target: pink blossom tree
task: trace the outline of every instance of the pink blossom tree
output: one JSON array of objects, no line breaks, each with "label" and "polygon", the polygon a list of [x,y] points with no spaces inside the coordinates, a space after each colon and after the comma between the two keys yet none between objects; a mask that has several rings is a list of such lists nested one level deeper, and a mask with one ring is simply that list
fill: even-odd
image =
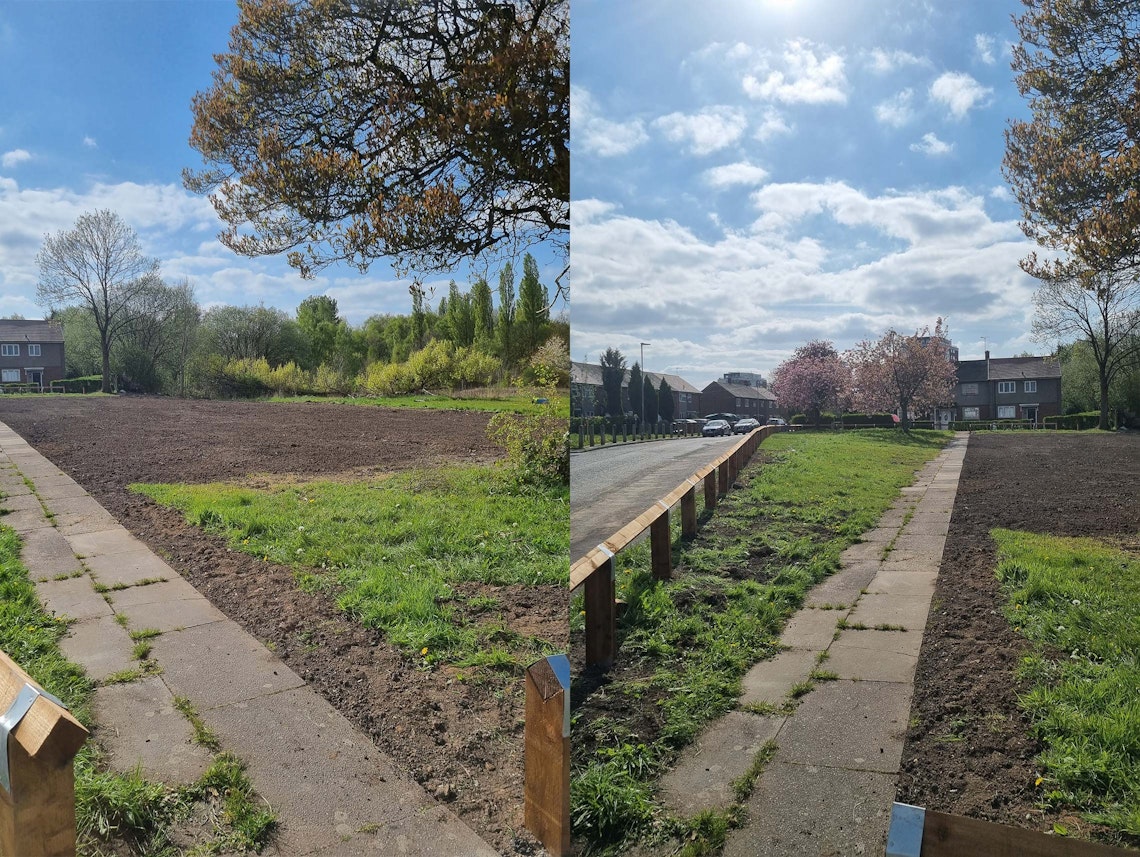
[{"label": "pink blossom tree", "polygon": [[896,409],[904,428],[909,428],[910,414],[920,414],[952,401],[956,377],[956,365],[949,357],[949,341],[945,335],[940,317],[933,331],[925,328],[911,336],[904,336],[891,329],[877,341],[864,340],[845,355],[853,376],[852,397],[857,407],[869,412]]},{"label": "pink blossom tree", "polygon": [[781,406],[805,413],[814,424],[818,424],[823,409],[839,409],[844,406],[850,385],[850,371],[830,341],[814,340],[797,349],[790,358],[778,366],[772,375],[772,387],[778,398]]}]

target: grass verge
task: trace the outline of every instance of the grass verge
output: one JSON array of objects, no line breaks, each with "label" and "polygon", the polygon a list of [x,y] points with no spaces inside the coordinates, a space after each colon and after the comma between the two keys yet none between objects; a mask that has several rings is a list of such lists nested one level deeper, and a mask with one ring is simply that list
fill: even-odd
[{"label": "grass verge", "polygon": [[1032,650],[1019,667],[1019,676],[1029,687],[1019,702],[1031,718],[1034,732],[1047,748],[1039,757],[1043,798],[1053,806],[1075,808],[1089,822],[1104,825],[1124,835],[1132,845],[1140,844],[1140,634],[1140,557],[1100,542],[996,529],[992,534],[999,549],[997,574],[1007,593],[1006,614],[1013,627],[1030,641]]},{"label": "grass verge", "polygon": [[485,597],[469,605],[456,587],[465,582],[501,586],[565,585],[568,579],[568,488],[521,487],[495,467],[450,467],[397,474],[379,482],[347,483],[321,482],[259,490],[224,484],[197,485],[136,485],[131,488],[182,511],[189,522],[225,537],[234,548],[269,562],[293,567],[300,586],[335,591],[339,606],[366,626],[382,629],[393,643],[428,660],[464,666],[516,667],[528,658],[549,653],[543,642],[515,634],[483,608]]},{"label": "grass verge", "polygon": [[[302,396],[290,397],[271,397],[269,401],[279,403],[295,403],[299,402],[341,404],[380,407],[476,411],[485,412],[506,412],[522,414],[534,414],[545,413],[548,406],[533,399],[549,397],[547,392],[541,391],[503,395],[496,392],[472,391],[470,395],[412,395],[389,397],[335,397]],[[557,415],[569,417],[569,396],[558,395],[552,400]]]},{"label": "grass verge", "polygon": [[[258,851],[267,843],[276,823],[272,812],[257,800],[239,762],[231,756],[223,760],[229,791],[209,790],[209,770],[199,783],[179,789],[148,781],[137,771],[123,774],[105,769],[98,746],[89,740],[75,758],[75,785],[79,855],[130,854],[161,856],[183,853],[170,839],[171,826],[183,816],[216,800],[230,801],[232,792],[241,794],[233,799],[243,811],[219,814],[211,836],[200,848],[221,852],[237,844],[241,849]],[[67,660],[58,647],[68,623],[46,614],[20,560],[20,540],[12,529],[0,526],[0,648],[47,690],[59,697],[79,721],[90,727],[92,723],[91,704],[94,685],[79,666]]]},{"label": "grass verge", "polygon": [[618,594],[628,605],[621,621],[618,662],[601,692],[582,701],[574,714],[575,739],[572,778],[572,824],[585,853],[623,854],[634,841],[701,836],[694,823],[670,818],[656,793],[657,780],[707,723],[736,707],[741,678],[752,664],[777,652],[779,631],[813,584],[837,570],[841,551],[874,525],[921,466],[940,451],[949,433],[876,431],[841,434],[779,434],[765,441],[760,454],[764,464],[752,463],[740,476],[741,487],[724,499],[695,539],[683,544],[675,527],[675,578],[659,584],[650,575],[647,544],[622,553],[618,560]]}]

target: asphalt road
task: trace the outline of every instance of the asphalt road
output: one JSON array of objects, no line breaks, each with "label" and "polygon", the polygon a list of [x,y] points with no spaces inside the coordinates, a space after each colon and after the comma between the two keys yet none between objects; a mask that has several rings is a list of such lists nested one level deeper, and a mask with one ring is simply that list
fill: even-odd
[{"label": "asphalt road", "polygon": [[724,452],[739,440],[740,435],[720,438],[686,438],[638,444],[619,444],[571,454],[571,559],[575,561],[644,511],[700,468]]}]

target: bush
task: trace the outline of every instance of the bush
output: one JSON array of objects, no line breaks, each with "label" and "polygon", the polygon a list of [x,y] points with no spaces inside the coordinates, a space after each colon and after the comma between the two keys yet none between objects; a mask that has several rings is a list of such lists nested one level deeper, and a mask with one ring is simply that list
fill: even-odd
[{"label": "bush", "polygon": [[444,388],[450,388],[452,384],[453,361],[451,344],[440,340],[434,340],[422,349],[413,353],[409,358],[406,365],[409,372],[414,379],[415,389]]},{"label": "bush", "polygon": [[472,348],[459,348],[454,355],[452,374],[452,383],[457,385],[488,386],[502,373],[502,363],[495,357]]},{"label": "bush", "polygon": [[367,368],[358,381],[358,385],[369,395],[380,396],[396,396],[408,394],[415,389],[415,380],[405,364],[400,363],[388,364],[376,362],[372,364]]},{"label": "bush", "polygon": [[504,412],[496,413],[488,423],[487,437],[507,450],[507,460],[519,481],[530,484],[569,484],[568,420],[555,414],[552,405],[539,413],[525,416]]},{"label": "bush", "polygon": [[856,426],[893,427],[897,424],[894,419],[894,415],[879,413],[875,414],[859,413],[844,413],[841,419],[845,427]]},{"label": "bush", "polygon": [[1075,430],[1085,430],[1094,429],[1099,426],[1100,414],[1098,410],[1094,412],[1085,412],[1060,416],[1051,416],[1043,418],[1043,425],[1047,428]]},{"label": "bush", "polygon": [[290,362],[272,369],[269,374],[267,381],[270,387],[280,395],[297,395],[307,392],[310,386],[307,374],[291,360]]}]

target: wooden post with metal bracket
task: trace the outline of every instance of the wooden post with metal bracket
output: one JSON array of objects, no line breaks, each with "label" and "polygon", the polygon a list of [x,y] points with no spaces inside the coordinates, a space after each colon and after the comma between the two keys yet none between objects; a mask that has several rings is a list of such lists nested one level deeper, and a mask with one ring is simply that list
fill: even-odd
[{"label": "wooden post with metal bracket", "polygon": [[76,854],[76,838],[73,758],[88,736],[88,732],[55,697],[42,690],[10,657],[0,651],[0,814],[0,854],[22,857],[59,857]]},{"label": "wooden post with metal bracket", "polygon": [[526,685],[524,823],[553,857],[562,857],[570,852],[570,664],[565,654],[558,654],[539,660],[526,669]]}]

